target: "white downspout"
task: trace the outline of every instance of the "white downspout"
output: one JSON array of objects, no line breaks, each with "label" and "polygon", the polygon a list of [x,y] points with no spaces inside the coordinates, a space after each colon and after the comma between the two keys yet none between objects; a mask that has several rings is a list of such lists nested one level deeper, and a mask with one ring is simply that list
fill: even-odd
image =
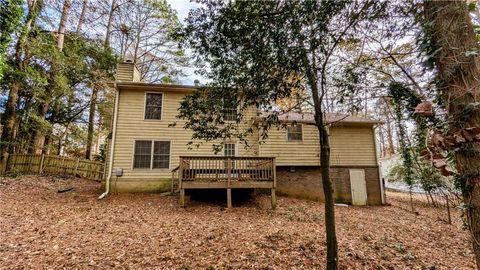
[{"label": "white downspout", "polygon": [[378,159],[379,155],[376,138],[376,129],[378,126],[379,125],[374,125],[373,128],[375,153],[376,160],[378,171],[380,188],[381,196],[381,202],[383,206],[386,202],[385,192],[383,183],[382,178],[383,178],[381,165]]},{"label": "white downspout", "polygon": [[102,199],[106,197],[109,193],[110,189],[110,181],[112,173],[115,143],[116,133],[117,122],[118,112],[119,96],[119,92],[116,88],[116,84],[114,85],[115,93],[114,118],[113,123],[113,125],[112,138],[108,168],[108,175],[106,179],[106,185],[105,192],[101,194],[98,198],[98,199]]}]

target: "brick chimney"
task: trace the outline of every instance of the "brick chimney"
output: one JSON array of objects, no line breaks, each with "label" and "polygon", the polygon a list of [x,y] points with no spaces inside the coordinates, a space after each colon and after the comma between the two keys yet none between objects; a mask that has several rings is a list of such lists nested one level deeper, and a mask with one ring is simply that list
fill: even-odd
[{"label": "brick chimney", "polygon": [[141,74],[139,70],[132,60],[126,60],[126,61],[118,63],[117,65],[116,76],[116,81],[123,82],[140,82],[141,80]]}]

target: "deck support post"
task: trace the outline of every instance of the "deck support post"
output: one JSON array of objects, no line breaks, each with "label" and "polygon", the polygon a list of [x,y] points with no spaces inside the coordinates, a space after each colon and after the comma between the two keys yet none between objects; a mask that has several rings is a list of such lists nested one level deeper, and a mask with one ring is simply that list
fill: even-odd
[{"label": "deck support post", "polygon": [[180,203],[181,207],[185,207],[185,189],[181,188],[180,191]]},{"label": "deck support post", "polygon": [[232,208],[232,202],[231,189],[229,188],[227,188],[227,208]]},{"label": "deck support post", "polygon": [[276,208],[276,195],[275,188],[272,188],[271,191],[271,206],[274,211]]}]

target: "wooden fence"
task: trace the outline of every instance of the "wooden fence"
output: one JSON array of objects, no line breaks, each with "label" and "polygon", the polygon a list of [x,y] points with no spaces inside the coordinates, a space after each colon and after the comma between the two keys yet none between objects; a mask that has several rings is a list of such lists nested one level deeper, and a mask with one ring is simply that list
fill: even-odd
[{"label": "wooden fence", "polygon": [[104,163],[100,162],[81,159],[78,159],[52,155],[43,155],[21,154],[13,154],[8,156],[8,159],[4,171],[6,173],[38,174],[70,175],[82,177],[94,180],[102,180],[104,176]]}]

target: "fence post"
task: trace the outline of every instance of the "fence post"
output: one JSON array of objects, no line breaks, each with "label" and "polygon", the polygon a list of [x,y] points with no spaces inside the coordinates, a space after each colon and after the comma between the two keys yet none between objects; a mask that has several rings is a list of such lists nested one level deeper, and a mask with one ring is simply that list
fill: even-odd
[{"label": "fence post", "polygon": [[231,157],[228,157],[227,160],[227,208],[232,208],[232,202],[231,185],[231,177],[232,161]]},{"label": "fence post", "polygon": [[9,153],[5,153],[7,154],[5,155],[3,161],[2,159],[1,170],[1,175],[3,176],[7,175],[6,174],[8,163],[9,157],[10,157]]},{"label": "fence post", "polygon": [[77,158],[76,161],[75,165],[74,170],[73,176],[76,177],[77,173],[80,160],[81,159]]},{"label": "fence post", "polygon": [[38,172],[40,174],[42,174],[43,170],[45,155],[46,154],[42,154],[41,157],[39,165]]},{"label": "fence post", "polygon": [[185,191],[182,184],[182,180],[184,176],[183,172],[184,168],[184,161],[183,157],[180,157],[179,172],[179,182],[180,196],[179,201],[180,199],[180,205],[183,207],[185,207]]}]

